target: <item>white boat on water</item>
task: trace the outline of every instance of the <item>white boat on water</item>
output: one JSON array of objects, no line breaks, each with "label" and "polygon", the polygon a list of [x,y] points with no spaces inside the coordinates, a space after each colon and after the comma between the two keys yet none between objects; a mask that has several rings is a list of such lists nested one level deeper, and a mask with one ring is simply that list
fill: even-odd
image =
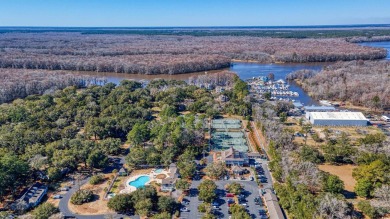
[{"label": "white boat on water", "polygon": [[321,100],[319,101],[321,105],[328,106],[332,106],[332,104],[327,100]]}]

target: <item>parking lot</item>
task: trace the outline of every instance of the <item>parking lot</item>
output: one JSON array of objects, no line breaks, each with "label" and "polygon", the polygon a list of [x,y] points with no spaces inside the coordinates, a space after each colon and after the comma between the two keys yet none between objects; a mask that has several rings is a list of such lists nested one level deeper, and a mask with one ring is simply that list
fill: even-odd
[{"label": "parking lot", "polygon": [[[259,218],[259,212],[260,208],[265,210],[265,206],[256,205],[254,199],[259,196],[259,190],[257,184],[253,181],[220,180],[215,182],[218,188],[217,189],[218,199],[215,200],[220,204],[219,209],[214,211],[218,218],[229,218],[228,209],[228,205],[227,201],[232,198],[226,197],[226,193],[224,189],[224,186],[229,183],[236,182],[240,183],[244,188],[243,194],[245,197],[246,202],[248,211],[252,218]],[[189,212],[181,212],[180,218],[184,219],[201,218],[203,214],[198,211],[197,207],[202,203],[198,198],[198,192],[197,188],[201,181],[193,181],[193,182],[190,188],[190,193],[184,198],[190,202],[186,206],[189,210]]]}]

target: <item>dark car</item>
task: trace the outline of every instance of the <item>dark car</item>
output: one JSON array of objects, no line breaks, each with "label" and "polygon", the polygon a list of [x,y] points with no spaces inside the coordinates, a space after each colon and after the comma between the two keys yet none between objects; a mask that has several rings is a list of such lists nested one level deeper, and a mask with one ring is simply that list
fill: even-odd
[{"label": "dark car", "polygon": [[259,209],[259,215],[267,215],[267,212],[265,210],[261,209],[260,211]]},{"label": "dark car", "polygon": [[262,205],[263,203],[261,198],[260,197],[256,197],[254,200],[255,204],[258,205]]}]

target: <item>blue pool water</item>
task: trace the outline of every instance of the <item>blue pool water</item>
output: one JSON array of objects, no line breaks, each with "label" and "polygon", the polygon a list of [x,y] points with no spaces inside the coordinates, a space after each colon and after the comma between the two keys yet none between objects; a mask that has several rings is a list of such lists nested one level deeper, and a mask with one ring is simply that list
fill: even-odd
[{"label": "blue pool water", "polygon": [[162,173],[163,169],[157,169],[156,168],[155,173]]},{"label": "blue pool water", "polygon": [[139,188],[144,187],[147,182],[150,181],[150,177],[148,176],[141,176],[136,179],[136,180],[129,182],[129,185],[133,186],[137,188]]}]

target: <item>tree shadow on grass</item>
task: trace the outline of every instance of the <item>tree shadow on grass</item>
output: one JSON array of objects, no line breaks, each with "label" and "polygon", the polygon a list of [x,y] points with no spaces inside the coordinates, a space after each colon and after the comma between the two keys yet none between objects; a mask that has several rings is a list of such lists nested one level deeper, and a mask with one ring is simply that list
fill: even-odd
[{"label": "tree shadow on grass", "polygon": [[100,196],[95,194],[94,193],[91,201],[91,202],[98,201],[100,198]]},{"label": "tree shadow on grass", "polygon": [[356,197],[356,193],[355,192],[351,192],[346,190],[343,190],[342,194],[344,195],[346,199],[355,199]]}]

